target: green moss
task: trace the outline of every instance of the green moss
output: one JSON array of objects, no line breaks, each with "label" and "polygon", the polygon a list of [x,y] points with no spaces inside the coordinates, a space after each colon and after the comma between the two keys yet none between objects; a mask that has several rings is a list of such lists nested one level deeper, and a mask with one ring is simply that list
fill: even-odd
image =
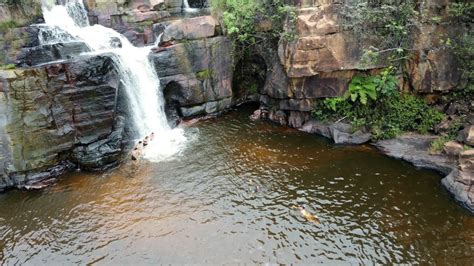
[{"label": "green moss", "polygon": [[17,22],[13,20],[9,20],[9,21],[0,22],[0,32],[4,32],[10,29],[16,28],[20,26],[18,24]]},{"label": "green moss", "polygon": [[213,74],[213,72],[211,70],[207,69],[206,70],[200,71],[196,73],[196,77],[201,80],[209,79],[212,78]]},{"label": "green moss", "polygon": [[11,70],[16,68],[17,67],[13,64],[8,64],[6,65],[0,65],[0,70]]}]

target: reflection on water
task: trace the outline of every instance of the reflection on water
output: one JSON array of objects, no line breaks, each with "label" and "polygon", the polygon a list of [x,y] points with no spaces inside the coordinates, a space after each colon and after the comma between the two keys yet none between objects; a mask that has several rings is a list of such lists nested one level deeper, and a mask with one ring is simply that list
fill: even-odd
[{"label": "reflection on water", "polygon": [[[135,170],[131,164],[103,174],[72,173],[52,187],[40,192],[11,191],[0,196],[0,260],[5,264],[26,263],[30,264],[91,263],[103,264],[196,263],[264,263],[327,262],[376,263],[455,262],[468,264],[474,260],[474,218],[455,204],[439,184],[440,176],[430,171],[418,170],[406,163],[384,157],[368,146],[336,146],[321,138],[259,122],[249,122],[246,112],[234,112],[216,120],[202,122],[187,132],[194,132],[196,139],[174,160],[157,163],[144,162]],[[322,221],[319,226],[307,221],[291,206],[303,204]]]}]

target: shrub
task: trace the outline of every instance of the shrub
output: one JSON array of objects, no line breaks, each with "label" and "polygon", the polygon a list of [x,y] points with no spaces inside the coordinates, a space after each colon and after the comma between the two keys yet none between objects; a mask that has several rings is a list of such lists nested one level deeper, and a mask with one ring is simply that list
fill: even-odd
[{"label": "shrub", "polygon": [[431,130],[443,119],[444,115],[440,112],[432,108],[423,100],[409,94],[402,94],[397,89],[396,77],[392,74],[393,68],[388,68],[378,75],[366,77],[358,76],[354,77],[349,86],[349,90],[345,97],[330,98],[317,102],[313,111],[313,116],[318,119],[322,120],[335,119],[348,119],[355,128],[366,127],[370,130],[375,139],[381,139],[392,138],[406,131],[416,131],[421,133],[425,133]]}]

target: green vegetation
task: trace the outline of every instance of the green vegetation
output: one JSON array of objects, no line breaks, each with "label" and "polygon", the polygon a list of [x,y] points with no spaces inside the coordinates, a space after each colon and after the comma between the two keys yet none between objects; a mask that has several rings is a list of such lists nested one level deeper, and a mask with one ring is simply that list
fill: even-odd
[{"label": "green vegetation", "polygon": [[425,101],[410,94],[401,93],[397,89],[397,78],[393,73],[394,69],[390,67],[384,70],[381,74],[374,76],[355,76],[349,86],[348,92],[342,97],[330,98],[323,100],[317,102],[313,111],[313,116],[320,120],[349,120],[355,129],[365,127],[370,131],[375,139],[383,139],[392,138],[406,131],[416,131],[421,133],[425,133],[432,129],[443,119],[444,115],[440,112],[430,107]]},{"label": "green vegetation", "polygon": [[450,3],[448,7],[448,14],[453,18],[457,19],[458,21],[465,22],[474,22],[474,3],[470,0],[466,0],[462,1],[458,1]]},{"label": "green vegetation", "polygon": [[7,64],[5,65],[0,65],[0,70],[11,70],[16,68],[17,67],[13,64]]},{"label": "green vegetation", "polygon": [[451,139],[447,136],[442,136],[434,140],[430,145],[429,152],[432,153],[439,153],[443,150],[445,143],[449,142]]},{"label": "green vegetation", "polygon": [[388,60],[392,65],[397,64],[401,65],[405,59],[408,59],[408,55],[412,46],[415,27],[417,18],[419,14],[416,10],[416,1],[412,0],[401,1],[389,0],[372,1],[362,0],[353,0],[351,1],[346,1],[341,10],[342,25],[344,29],[352,31],[357,38],[363,41],[370,46],[365,48],[365,52],[362,58],[362,67],[367,67],[373,64]]},{"label": "green vegetation", "polygon": [[9,21],[0,22],[0,32],[4,32],[10,29],[11,29],[15,28],[19,26],[17,22],[13,20],[9,20]]},{"label": "green vegetation", "polygon": [[281,0],[266,1],[248,0],[211,0],[211,8],[214,14],[218,16],[222,21],[226,33],[240,42],[250,44],[258,42],[261,37],[258,33],[258,25],[262,22],[269,21],[271,27],[265,30],[274,36],[280,38],[283,34],[283,29],[286,19],[296,20],[296,8],[286,4]]},{"label": "green vegetation", "polygon": [[213,73],[212,72],[211,70],[207,69],[206,70],[200,71],[196,73],[196,77],[201,80],[209,79],[212,78]]},{"label": "green vegetation", "polygon": [[459,131],[463,128],[463,120],[462,118],[458,118],[457,120],[451,122],[450,126],[446,133],[443,135],[439,137],[434,141],[431,144],[429,150],[432,153],[438,153],[442,151],[445,143],[456,139]]},{"label": "green vegetation", "polygon": [[251,52],[253,46],[267,42],[276,44],[280,38],[293,39],[296,37],[295,31],[290,28],[285,29],[285,25],[289,25],[294,26],[296,19],[296,11],[295,7],[288,5],[282,0],[265,0],[261,1],[255,0],[211,0],[211,9],[215,16],[218,17],[225,32],[234,42],[235,56],[239,59],[243,58]]}]

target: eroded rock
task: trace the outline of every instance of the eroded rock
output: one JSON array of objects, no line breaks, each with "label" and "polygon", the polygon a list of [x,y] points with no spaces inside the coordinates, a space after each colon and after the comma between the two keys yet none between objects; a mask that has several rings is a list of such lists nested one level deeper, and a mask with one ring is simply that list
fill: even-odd
[{"label": "eroded rock", "polygon": [[371,139],[371,134],[362,130],[358,130],[353,132],[351,125],[344,123],[321,122],[314,120],[310,120],[303,125],[299,130],[304,132],[317,134],[331,139],[337,144],[361,144],[369,142]]},{"label": "eroded rock", "polygon": [[442,180],[442,184],[451,192],[455,199],[472,212],[474,212],[474,149],[470,149],[461,153],[459,157],[459,162],[457,168],[452,171],[449,175]]},{"label": "eroded rock", "polygon": [[203,16],[192,18],[182,19],[172,23],[166,28],[162,37],[162,41],[181,40],[185,39],[190,40],[206,38],[216,36],[218,23],[212,16]]},{"label": "eroded rock", "polygon": [[458,156],[464,149],[463,145],[455,141],[450,141],[445,143],[443,149],[444,153],[450,156]]},{"label": "eroded rock", "polygon": [[432,169],[448,175],[452,170],[456,168],[456,159],[454,158],[441,155],[435,155],[429,154],[429,148],[432,142],[439,137],[436,136],[413,134],[406,134],[392,139],[379,141],[374,145],[389,156],[410,162],[416,166],[422,168]]}]

